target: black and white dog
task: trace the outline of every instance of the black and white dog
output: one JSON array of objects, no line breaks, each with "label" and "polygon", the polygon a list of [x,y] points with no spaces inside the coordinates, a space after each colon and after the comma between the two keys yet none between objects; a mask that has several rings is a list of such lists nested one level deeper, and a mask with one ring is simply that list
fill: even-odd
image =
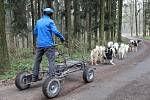
[{"label": "black and white dog", "polygon": [[104,56],[103,57],[105,61],[113,65],[115,65],[113,62],[113,52],[112,47],[107,47],[105,50]]},{"label": "black and white dog", "polygon": [[130,40],[129,45],[129,49],[132,53],[132,51],[137,52],[137,50],[138,44],[142,41],[140,40]]}]

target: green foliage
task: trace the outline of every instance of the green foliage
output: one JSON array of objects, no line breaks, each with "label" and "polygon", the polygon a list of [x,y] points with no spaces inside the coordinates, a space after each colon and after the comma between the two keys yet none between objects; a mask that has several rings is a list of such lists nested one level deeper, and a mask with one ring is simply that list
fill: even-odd
[{"label": "green foliage", "polygon": [[2,74],[0,74],[0,80],[5,80],[14,78],[15,74],[16,76],[17,71],[13,70],[15,71],[9,71],[5,72]]},{"label": "green foliage", "polygon": [[[32,71],[34,60],[34,54],[33,56],[32,51],[31,49],[27,49],[23,48],[25,49],[19,49],[15,50],[17,51],[17,54],[15,56],[11,56],[10,60],[11,58],[10,65],[11,65],[9,70],[7,72],[1,73],[0,74],[0,80],[6,79],[10,79],[15,78],[16,74],[21,71]],[[63,50],[61,51],[65,53],[65,58],[66,56],[67,60],[80,60],[80,61],[82,60],[82,56],[84,56],[84,58],[86,61],[89,57],[89,52],[84,53],[78,50],[74,50],[74,51],[70,53],[70,57],[68,54],[66,51],[67,51],[65,47],[61,45],[60,44],[57,48],[59,49],[57,50]],[[46,70],[48,67],[48,62],[46,56],[43,56],[43,59],[41,65],[41,70]],[[56,59],[56,63],[61,63],[63,62],[63,58],[61,57],[57,57]]]}]

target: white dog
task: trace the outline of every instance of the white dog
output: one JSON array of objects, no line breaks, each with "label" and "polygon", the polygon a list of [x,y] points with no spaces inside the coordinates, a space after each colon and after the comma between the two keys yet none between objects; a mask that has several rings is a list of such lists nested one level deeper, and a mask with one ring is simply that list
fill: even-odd
[{"label": "white dog", "polygon": [[92,65],[96,64],[97,65],[98,58],[99,52],[98,50],[99,48],[97,45],[96,48],[94,48],[91,52],[91,56],[90,54],[91,58],[91,61]]},{"label": "white dog", "polygon": [[126,54],[128,50],[128,46],[125,44],[121,43],[120,47],[118,51],[118,57],[119,59],[123,59],[126,58]]}]

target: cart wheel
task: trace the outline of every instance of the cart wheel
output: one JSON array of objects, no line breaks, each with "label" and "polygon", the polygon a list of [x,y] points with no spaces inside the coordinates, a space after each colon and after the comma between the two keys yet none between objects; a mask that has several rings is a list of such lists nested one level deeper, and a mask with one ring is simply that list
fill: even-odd
[{"label": "cart wheel", "polygon": [[42,89],[42,90],[44,94],[47,98],[53,98],[57,96],[58,96],[58,95],[60,91],[60,81],[57,79],[47,78],[44,83]]},{"label": "cart wheel", "polygon": [[83,80],[87,83],[89,83],[93,81],[94,79],[94,70],[92,68],[86,67],[83,72]]},{"label": "cart wheel", "polygon": [[26,72],[21,72],[16,76],[15,83],[16,87],[20,90],[24,90],[30,87],[31,83],[30,85],[31,81],[30,83],[26,76],[30,74],[29,72],[25,71]]}]

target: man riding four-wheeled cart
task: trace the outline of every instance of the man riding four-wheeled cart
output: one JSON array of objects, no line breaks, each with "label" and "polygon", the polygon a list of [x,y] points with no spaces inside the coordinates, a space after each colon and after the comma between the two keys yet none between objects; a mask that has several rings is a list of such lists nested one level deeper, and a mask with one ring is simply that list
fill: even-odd
[{"label": "man riding four-wheeled cart", "polygon": [[[59,94],[61,86],[61,82],[65,77],[71,73],[79,71],[83,71],[83,80],[88,83],[88,82],[92,82],[94,78],[94,72],[93,68],[88,67],[84,61],[67,61],[65,58],[64,54],[61,52],[56,52],[55,47],[56,49],[56,45],[53,39],[53,37],[54,35],[58,37],[59,37],[60,41],[63,43],[65,40],[62,34],[58,31],[54,22],[51,18],[54,12],[55,11],[51,8],[45,8],[43,11],[44,16],[40,19],[37,22],[34,30],[34,34],[36,38],[36,52],[34,64],[32,73],[27,71],[22,72],[17,75],[16,77],[15,84],[18,89],[22,90],[26,89],[30,87],[31,83],[36,82],[41,80],[41,78],[39,78],[39,74],[44,74],[44,77],[46,77],[45,81],[44,81],[42,89],[45,96],[49,98],[51,98],[55,97]],[[45,54],[46,55],[48,60],[49,66],[47,71],[44,71],[40,72],[40,64],[42,60],[42,56]],[[63,63],[59,64],[55,64],[55,56],[56,54],[64,59]]]}]

